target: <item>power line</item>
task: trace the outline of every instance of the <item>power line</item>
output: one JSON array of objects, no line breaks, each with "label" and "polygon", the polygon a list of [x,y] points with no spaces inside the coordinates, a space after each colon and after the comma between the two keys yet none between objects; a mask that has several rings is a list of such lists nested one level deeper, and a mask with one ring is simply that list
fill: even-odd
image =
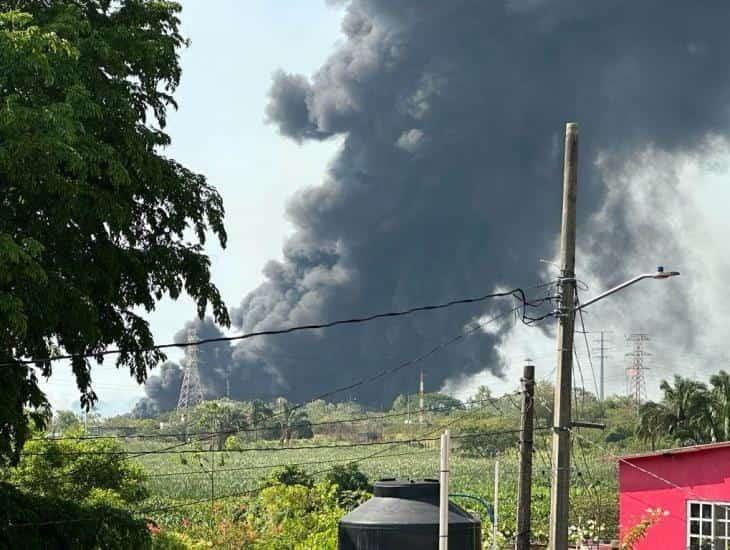
[{"label": "power line", "polygon": [[[269,482],[253,489],[242,492],[203,499],[190,502],[173,505],[161,508],[142,510],[137,513],[150,514],[164,512],[171,510],[204,503],[211,503],[223,499],[244,496],[256,493],[274,484]],[[98,517],[93,518],[77,518],[66,520],[59,520],[47,522],[30,523],[10,525],[8,527],[20,528],[56,524],[90,521],[98,521]],[[430,435],[455,424],[469,416],[480,411],[485,407],[481,407],[460,416],[430,431],[425,435]],[[366,456],[347,462],[356,464],[363,461],[374,459],[383,455],[384,450],[380,450]],[[333,470],[334,466],[313,473],[312,475],[317,475]],[[395,445],[391,445],[391,449],[404,442],[399,440]]]},{"label": "power line", "polygon": [[178,343],[169,343],[137,348],[123,349],[109,349],[86,353],[75,353],[59,355],[42,358],[26,359],[0,363],[0,367],[10,367],[22,364],[46,364],[54,361],[84,358],[93,358],[97,359],[103,356],[117,354],[146,352],[171,348],[182,348],[220,342],[227,342],[238,341],[263,336],[282,335],[296,332],[329,328],[342,325],[366,323],[377,319],[401,317],[411,315],[415,313],[449,308],[454,306],[484,302],[489,299],[511,296],[521,301],[523,312],[523,319],[530,319],[525,312],[527,306],[535,307],[539,304],[529,302],[523,289],[517,288],[509,291],[488,294],[471,298],[458,299],[439,304],[414,307],[409,309],[375,314],[366,316],[312,324],[294,326],[284,329],[276,329],[251,332],[239,335],[201,339]]},{"label": "power line", "polygon": [[[180,432],[160,434],[126,434],[104,435],[45,437],[32,437],[27,441],[78,441],[116,439],[150,439],[192,436],[198,437],[214,435],[235,435],[239,433],[253,433],[277,427],[270,427],[221,429],[216,431],[205,431],[190,433]],[[400,412],[374,416],[364,416],[326,421],[305,423],[308,426],[314,427],[381,420],[408,416],[409,412]],[[493,403],[510,394],[505,394],[502,396],[470,401],[468,404]],[[455,405],[433,410],[428,412],[447,413],[456,410],[463,410],[461,407]],[[112,427],[107,429],[116,430],[133,429],[133,427]],[[495,409],[502,414],[501,409]]]},{"label": "power line", "polygon": [[[578,309],[579,316],[581,324],[582,332],[584,338],[588,360],[592,375],[596,391],[596,396],[600,395],[600,391],[592,359],[592,356],[590,346],[588,339],[588,331],[586,330],[583,313],[583,309]],[[576,287],[576,296],[577,306],[580,307],[580,301],[577,289]]]},{"label": "power line", "polygon": [[[363,442],[332,445],[306,445],[294,447],[251,447],[240,449],[215,449],[204,451],[197,449],[186,449],[182,450],[166,449],[133,452],[135,456],[170,454],[194,454],[204,452],[222,453],[281,452],[305,450],[336,449],[389,445],[391,444],[398,445],[431,441],[435,441],[440,438],[413,438],[409,439]],[[100,451],[71,451],[55,453],[54,456],[96,456],[100,455],[113,456],[129,456],[130,451]],[[452,438],[465,437],[472,437],[478,435],[501,435],[515,433],[519,433],[520,429],[511,429],[492,432],[482,432],[474,434],[467,434],[460,436],[452,436]],[[30,456],[45,456],[45,452],[30,452],[23,455]],[[545,430],[550,428],[544,427],[535,430]]]}]

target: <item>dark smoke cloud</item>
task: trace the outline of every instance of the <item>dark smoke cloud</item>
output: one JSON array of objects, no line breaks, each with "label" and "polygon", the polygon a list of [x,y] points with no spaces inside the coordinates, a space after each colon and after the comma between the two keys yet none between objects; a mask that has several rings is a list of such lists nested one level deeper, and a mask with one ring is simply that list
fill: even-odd
[{"label": "dark smoke cloud", "polygon": [[[435,0],[351,0],[342,23],[345,40],[311,78],[276,72],[266,115],[283,135],[300,142],[341,136],[344,142],[323,183],[302,190],[289,201],[288,214],[297,231],[284,245],[284,260],[266,264],[266,282],[245,297],[232,314],[236,328],[247,331],[356,315],[534,283],[538,258],[552,256],[559,221],[563,126],[566,120],[579,120],[582,135],[579,202],[583,225],[601,206],[606,190],[593,164],[600,152],[619,158],[650,144],[668,152],[691,150],[708,133],[728,134],[730,78],[725,62],[730,51],[729,3],[717,0],[691,4],[674,0],[614,1],[555,0],[451,1]],[[240,396],[285,394],[297,401],[420,353],[458,331],[465,322],[499,307],[495,304],[323,332],[254,340],[235,346],[232,359]],[[501,368],[492,348],[501,333],[472,337],[425,363],[433,388],[446,379],[472,374],[487,368],[499,375]],[[364,387],[357,398],[370,403],[387,402],[397,393],[415,385],[415,373],[407,369],[384,383]],[[619,203],[610,234],[595,233],[616,273],[620,251],[630,236]],[[650,225],[657,236],[662,234],[661,213]]]},{"label": "dark smoke cloud", "polygon": [[[271,370],[258,356],[233,348],[226,342],[203,345],[197,348],[197,362],[204,399],[213,399],[224,397],[229,390],[231,399],[245,400],[252,395],[274,395],[278,382],[276,377],[271,377]],[[158,374],[150,377],[145,386],[146,397],[142,398],[135,408],[134,414],[141,417],[151,416],[158,411],[168,411],[177,407],[183,374],[184,366],[188,364],[188,354],[179,363],[168,361],[162,365]],[[202,321],[198,320],[187,322],[184,327],[174,335],[174,343],[182,343],[188,341],[191,328],[195,330],[198,339],[206,339],[222,337],[223,333],[209,317]]]}]

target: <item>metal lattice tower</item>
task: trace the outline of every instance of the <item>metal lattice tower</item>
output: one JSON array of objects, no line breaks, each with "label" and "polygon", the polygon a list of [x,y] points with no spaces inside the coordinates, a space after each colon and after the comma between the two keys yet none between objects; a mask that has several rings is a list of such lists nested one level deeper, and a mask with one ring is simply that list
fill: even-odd
[{"label": "metal lattice tower", "polygon": [[648,334],[642,333],[635,333],[627,337],[626,340],[632,347],[632,351],[625,356],[630,358],[630,365],[626,368],[627,382],[627,394],[634,399],[638,410],[641,405],[647,398],[645,371],[649,369],[644,363],[644,359],[651,355],[644,350],[644,344],[650,340]]},{"label": "metal lattice tower", "polygon": [[[203,401],[203,396],[198,367],[197,346],[188,346],[186,350],[182,382],[177,407],[177,411],[182,420],[186,421],[188,409],[195,406]],[[196,328],[191,328],[188,332],[188,342],[197,341],[198,337]]]}]

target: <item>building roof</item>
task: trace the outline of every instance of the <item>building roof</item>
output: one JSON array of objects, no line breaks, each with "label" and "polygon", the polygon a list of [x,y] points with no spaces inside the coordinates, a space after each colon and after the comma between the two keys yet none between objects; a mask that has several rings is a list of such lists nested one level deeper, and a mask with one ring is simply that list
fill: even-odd
[{"label": "building roof", "polygon": [[622,456],[621,460],[631,460],[651,457],[676,455],[680,454],[710,450],[721,448],[730,447],[730,441],[724,441],[726,442],[721,442],[706,444],[682,447],[668,449],[664,449],[656,451]]}]

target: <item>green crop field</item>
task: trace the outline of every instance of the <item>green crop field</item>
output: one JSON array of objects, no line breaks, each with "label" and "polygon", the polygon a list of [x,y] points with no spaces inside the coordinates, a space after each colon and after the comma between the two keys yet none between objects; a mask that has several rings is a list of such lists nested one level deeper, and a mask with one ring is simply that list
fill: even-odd
[{"label": "green crop field", "polygon": [[[287,465],[296,465],[320,479],[335,465],[355,461],[371,481],[386,478],[438,478],[439,451],[436,445],[379,445],[352,447],[342,445],[315,449],[305,448],[319,443],[301,442],[302,448],[285,448],[272,441],[240,451],[214,452],[203,450],[181,454],[157,454],[143,455],[137,458],[148,473],[147,486],[156,503],[174,504],[174,513],[164,510],[159,514],[149,514],[162,523],[175,524],[185,517],[199,518],[213,502],[222,507],[235,503],[243,496],[265,485],[273,472]],[[605,533],[614,532],[616,520],[615,464],[600,455],[581,450],[575,452],[572,496],[573,525],[594,529],[602,525]],[[457,451],[452,454],[450,465],[450,492],[470,495],[491,504],[494,499],[494,457],[477,458],[464,456]],[[516,449],[500,453],[499,521],[501,531],[508,534],[514,523],[516,507],[518,459]],[[535,453],[533,472],[533,521],[535,534],[539,537],[544,534],[547,523],[549,503],[549,460],[544,438],[536,442],[539,450]],[[487,508],[475,499],[455,497],[455,501],[487,521]],[[149,443],[133,446],[133,450],[157,450],[174,444]]]}]

